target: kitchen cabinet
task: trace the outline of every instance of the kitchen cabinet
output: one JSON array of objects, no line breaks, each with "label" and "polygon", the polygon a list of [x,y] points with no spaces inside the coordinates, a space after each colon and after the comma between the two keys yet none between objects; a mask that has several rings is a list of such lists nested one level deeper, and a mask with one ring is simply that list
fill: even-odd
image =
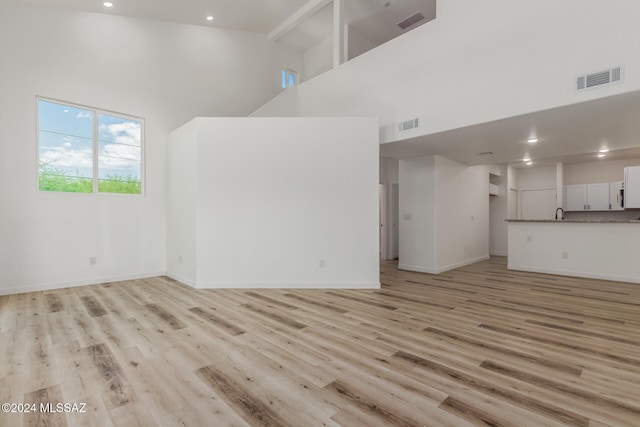
[{"label": "kitchen cabinet", "polygon": [[613,182],[609,183],[609,198],[610,210],[624,210],[622,195],[622,190],[624,187],[623,181]]},{"label": "kitchen cabinet", "polygon": [[589,184],[567,185],[565,188],[565,211],[605,211],[609,210],[610,201],[609,192],[610,183],[598,183],[596,184]]},{"label": "kitchen cabinet", "polygon": [[625,209],[640,209],[640,166],[633,167],[628,167],[624,169],[624,175],[625,179],[624,184],[624,205]]},{"label": "kitchen cabinet", "polygon": [[609,203],[610,199],[609,194],[609,183],[600,183],[596,184],[587,184],[587,210],[596,211],[605,211],[609,210]]},{"label": "kitchen cabinet", "polygon": [[581,211],[586,210],[587,201],[586,186],[587,185],[581,184],[577,185],[569,185],[565,186],[565,211]]}]

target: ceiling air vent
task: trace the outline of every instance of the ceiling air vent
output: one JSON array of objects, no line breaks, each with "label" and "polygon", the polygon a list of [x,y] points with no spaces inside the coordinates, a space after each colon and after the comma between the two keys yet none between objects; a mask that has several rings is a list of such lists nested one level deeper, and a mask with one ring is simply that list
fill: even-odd
[{"label": "ceiling air vent", "polygon": [[623,79],[623,66],[614,68],[578,77],[576,83],[577,90],[583,90],[595,87],[617,83],[621,82]]},{"label": "ceiling air vent", "polygon": [[419,126],[419,118],[403,121],[399,123],[399,132],[403,132],[418,128]]},{"label": "ceiling air vent", "polygon": [[421,12],[416,12],[416,13],[402,21],[397,24],[402,30],[405,30],[410,27],[417,23],[422,21],[425,19],[424,14],[423,16]]}]

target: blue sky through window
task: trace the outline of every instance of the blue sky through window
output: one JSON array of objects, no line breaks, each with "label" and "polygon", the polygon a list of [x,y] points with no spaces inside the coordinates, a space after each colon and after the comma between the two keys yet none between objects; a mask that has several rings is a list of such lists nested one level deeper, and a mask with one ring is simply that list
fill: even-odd
[{"label": "blue sky through window", "polygon": [[57,170],[69,176],[89,178],[93,177],[93,115],[92,111],[41,100],[39,104],[39,158],[40,162],[51,166]]}]

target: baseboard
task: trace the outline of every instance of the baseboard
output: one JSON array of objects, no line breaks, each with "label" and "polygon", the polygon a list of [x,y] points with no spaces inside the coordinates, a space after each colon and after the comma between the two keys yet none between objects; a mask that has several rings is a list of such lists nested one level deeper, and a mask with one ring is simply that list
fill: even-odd
[{"label": "baseboard", "polygon": [[380,282],[340,282],[336,283],[316,282],[292,282],[288,283],[284,282],[208,282],[203,283],[197,283],[196,288],[199,289],[380,289]]},{"label": "baseboard", "polygon": [[398,264],[398,269],[402,270],[418,272],[423,273],[433,274],[437,274],[437,273],[436,269],[426,268],[427,267],[416,266],[405,264]]},{"label": "baseboard", "polygon": [[438,274],[454,269],[462,267],[479,262],[484,261],[489,259],[490,257],[488,254],[483,256],[472,259],[466,260],[448,265],[444,267],[440,267],[436,269],[436,274]]},{"label": "baseboard", "polygon": [[196,282],[183,276],[173,273],[166,272],[165,275],[177,281],[196,289],[198,288]]},{"label": "baseboard", "polygon": [[116,276],[106,276],[89,279],[73,281],[41,284],[32,286],[8,288],[0,288],[0,296],[33,292],[47,291],[51,290],[75,287],[82,286],[86,286],[112,282],[142,279],[167,275],[165,271],[156,272]]},{"label": "baseboard", "polygon": [[635,276],[620,276],[608,274],[590,273],[590,272],[566,270],[557,270],[534,267],[509,264],[507,266],[508,270],[522,271],[535,273],[539,273],[564,276],[585,278],[621,282],[640,283],[640,278]]},{"label": "baseboard", "polygon": [[492,252],[491,251],[490,256],[505,257],[509,256],[508,255],[508,253],[496,252]]},{"label": "baseboard", "polygon": [[428,268],[419,266],[415,266],[406,264],[399,264],[397,269],[403,270],[412,271],[431,274],[438,274],[457,268],[476,263],[482,261],[487,260],[491,257],[488,255],[483,256],[475,258],[448,265],[444,267],[432,268]]}]

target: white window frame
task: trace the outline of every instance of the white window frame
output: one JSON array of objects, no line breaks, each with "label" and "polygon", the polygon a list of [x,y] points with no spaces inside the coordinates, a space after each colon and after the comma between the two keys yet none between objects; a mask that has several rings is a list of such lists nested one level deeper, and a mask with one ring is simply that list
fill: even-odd
[{"label": "white window frame", "polygon": [[[299,73],[294,70],[286,67],[282,67],[280,76],[281,80],[281,88],[284,89],[288,89],[286,88],[297,86],[299,83]],[[293,85],[289,85],[289,76],[293,76],[295,80],[294,84]],[[282,77],[283,73],[287,73],[285,74],[286,76],[285,80],[286,82],[286,86],[282,86]]]},{"label": "white window frame", "polygon": [[[116,112],[67,101],[60,100],[41,96],[36,96],[35,102],[36,116],[36,188],[39,193],[98,195],[113,196],[138,197],[144,197],[146,193],[145,189],[146,185],[146,154],[145,156],[146,139],[145,130],[146,126],[144,118],[123,113]],[[40,101],[43,101],[86,110],[92,111],[93,115],[93,134],[92,136],[93,158],[92,193],[40,190],[40,114],[39,107]],[[99,179],[99,142],[98,115],[106,115],[119,118],[135,120],[141,122],[140,149],[140,193],[125,193],[103,192],[98,191]]]}]

